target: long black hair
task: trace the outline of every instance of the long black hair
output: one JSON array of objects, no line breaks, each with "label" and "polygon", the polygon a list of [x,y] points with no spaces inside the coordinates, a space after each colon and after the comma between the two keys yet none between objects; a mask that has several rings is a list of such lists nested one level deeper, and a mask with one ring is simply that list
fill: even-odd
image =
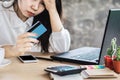
[{"label": "long black hair", "polygon": [[[33,24],[37,21],[39,21],[46,27],[47,31],[46,33],[42,35],[39,39],[40,43],[38,44],[41,45],[41,52],[50,52],[48,51],[49,45],[49,38],[52,32],[50,20],[49,12],[45,9],[43,12],[38,15],[34,17]],[[56,2],[56,8],[58,13],[61,19],[62,17],[62,1],[60,0],[55,0]],[[54,15],[54,14],[53,13],[53,15]]]}]

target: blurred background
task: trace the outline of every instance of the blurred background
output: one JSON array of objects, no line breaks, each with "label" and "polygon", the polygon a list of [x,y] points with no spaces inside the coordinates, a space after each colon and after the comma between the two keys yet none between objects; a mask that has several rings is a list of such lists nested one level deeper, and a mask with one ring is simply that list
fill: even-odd
[{"label": "blurred background", "polygon": [[103,37],[105,27],[108,14],[109,10],[109,9],[114,8],[115,8],[119,9],[120,7],[120,0],[62,0],[63,4],[63,13],[64,23],[64,27],[68,29],[70,33],[71,37],[71,49],[73,49],[85,46],[100,47],[101,47],[101,45]]}]

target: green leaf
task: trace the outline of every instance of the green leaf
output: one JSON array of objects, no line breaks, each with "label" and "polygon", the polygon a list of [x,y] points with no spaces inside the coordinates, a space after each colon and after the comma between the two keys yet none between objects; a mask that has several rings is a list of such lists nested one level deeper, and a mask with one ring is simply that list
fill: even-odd
[{"label": "green leaf", "polygon": [[112,57],[112,51],[109,47],[107,50],[107,55],[110,55],[108,56]]}]

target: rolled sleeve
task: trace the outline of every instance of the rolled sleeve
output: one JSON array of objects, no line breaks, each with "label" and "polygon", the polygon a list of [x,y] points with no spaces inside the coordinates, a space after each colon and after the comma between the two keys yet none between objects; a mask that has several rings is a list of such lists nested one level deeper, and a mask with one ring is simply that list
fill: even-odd
[{"label": "rolled sleeve", "polygon": [[52,32],[52,33],[49,40],[50,42],[51,48],[52,50],[51,53],[52,51],[58,53],[65,52],[69,50],[71,41],[69,32],[67,32],[69,31],[63,28],[60,32]]}]

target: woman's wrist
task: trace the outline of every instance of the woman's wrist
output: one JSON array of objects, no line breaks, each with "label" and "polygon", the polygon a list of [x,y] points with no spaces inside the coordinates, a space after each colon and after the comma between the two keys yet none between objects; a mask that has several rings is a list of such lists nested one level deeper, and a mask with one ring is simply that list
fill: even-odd
[{"label": "woman's wrist", "polygon": [[15,45],[5,45],[1,47],[5,49],[5,57],[11,57],[18,56],[24,54],[23,52],[19,52],[17,48],[16,49]]},{"label": "woman's wrist", "polygon": [[55,8],[49,8],[48,11],[49,13],[53,13],[57,12],[57,9]]}]

